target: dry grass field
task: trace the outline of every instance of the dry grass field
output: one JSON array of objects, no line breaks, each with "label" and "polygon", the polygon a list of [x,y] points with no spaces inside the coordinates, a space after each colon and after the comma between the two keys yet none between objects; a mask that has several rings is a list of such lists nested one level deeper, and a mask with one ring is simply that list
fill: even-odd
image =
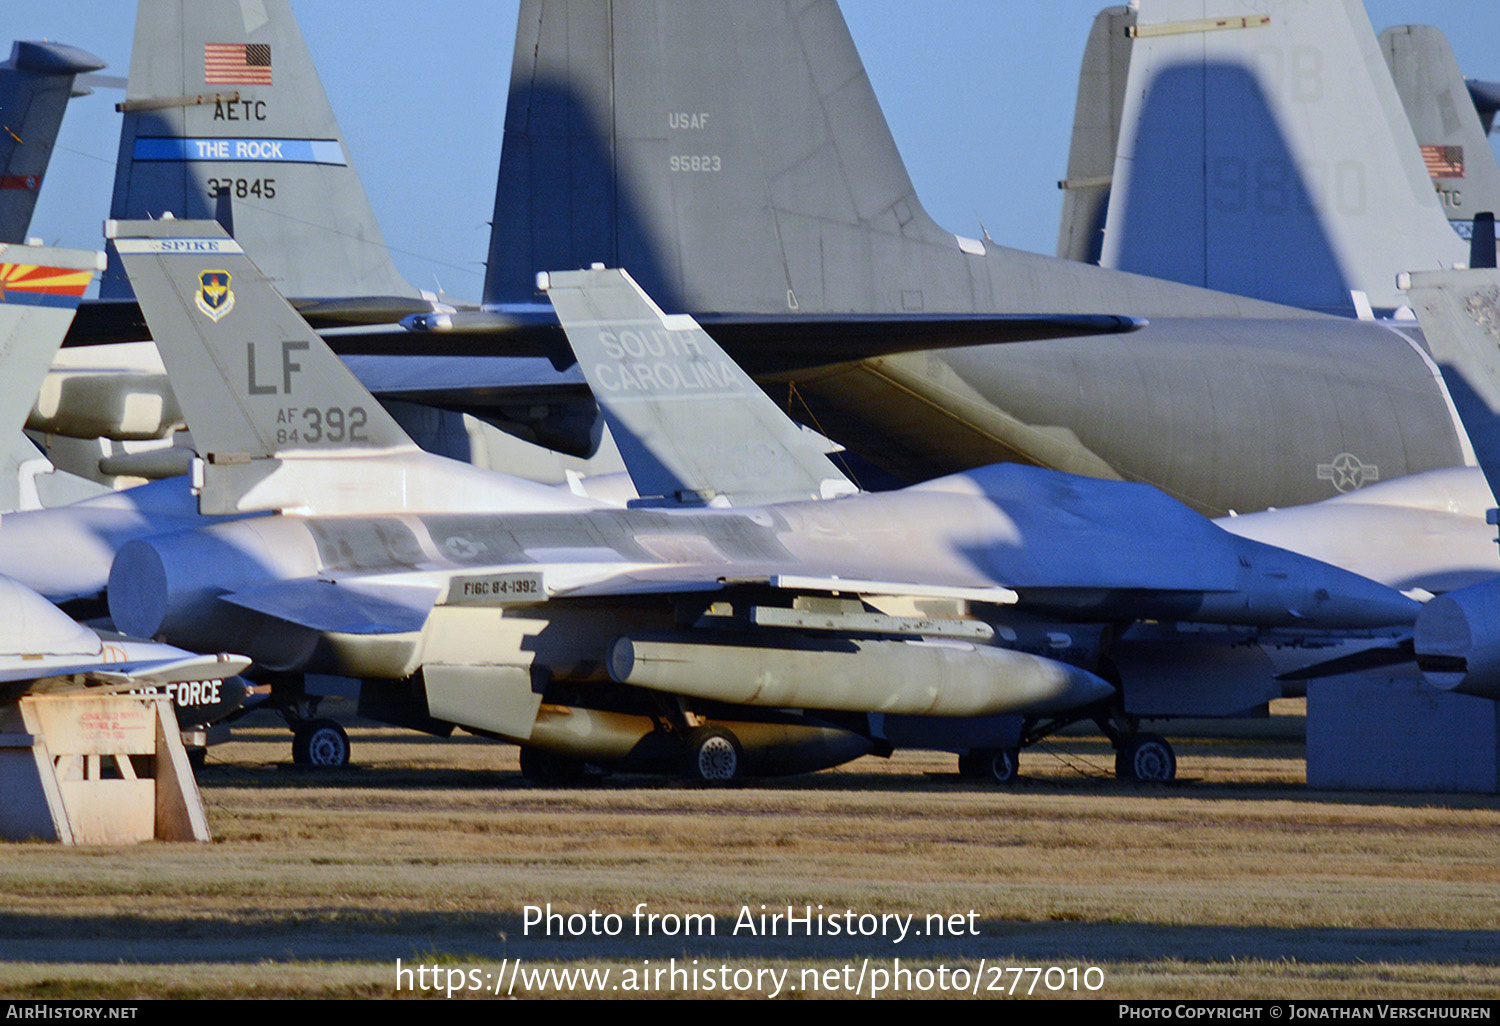
[{"label": "dry grass field", "polygon": [[[1312,998],[1500,998],[1500,798],[1472,796],[1323,793],[1306,790],[1294,719],[1275,719],[1252,738],[1179,740],[1180,782],[1170,787],[1116,783],[1106,742],[1078,737],[1023,755],[1021,783],[1005,791],[960,780],[949,756],[911,752],[810,776],[717,789],[635,777],[564,792],[533,789],[518,776],[516,749],[465,737],[445,742],[369,725],[351,730],[357,765],[338,773],[301,771],[290,764],[288,733],[266,718],[212,752],[200,778],[215,842],[116,849],[0,844],[0,993],[8,997],[397,996],[396,959],[519,996],[585,990],[519,974],[552,967],[609,969],[602,997],[630,997],[632,978],[650,995],[743,985],[751,993],[807,997],[858,982],[865,995],[886,971],[887,993],[962,996],[953,985],[1067,997],[1084,967],[1101,967],[1103,987],[1077,997]],[[743,907],[823,906],[826,913],[915,914],[911,934],[897,943],[895,919],[882,937],[763,937],[733,930]],[[622,915],[621,936],[546,937],[524,923],[524,906],[550,904],[555,911]],[[713,916],[694,922],[714,936],[637,936],[630,913],[644,901],[646,914]],[[934,913],[960,914],[963,936],[916,936]],[[1076,969],[1055,992],[1039,976],[1004,974],[1005,966]],[[698,969],[696,987],[677,985],[642,974],[670,967]],[[802,971],[843,971],[837,988],[813,991]],[[726,965],[740,976],[708,978]]]}]

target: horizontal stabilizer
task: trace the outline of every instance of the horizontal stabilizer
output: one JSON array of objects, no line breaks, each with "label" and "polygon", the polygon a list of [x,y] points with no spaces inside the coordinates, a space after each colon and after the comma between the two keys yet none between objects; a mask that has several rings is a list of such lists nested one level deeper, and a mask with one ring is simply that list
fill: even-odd
[{"label": "horizontal stabilizer", "polygon": [[220,596],[225,601],[318,632],[366,635],[411,633],[421,630],[441,592],[440,587],[380,584],[365,582],[337,582],[319,579],[298,579]]},{"label": "horizontal stabilizer", "polygon": [[252,661],[245,657],[220,653],[216,655],[196,656],[167,661],[153,661],[113,666],[106,670],[96,671],[90,676],[104,683],[148,685],[225,679],[242,673],[250,667]]},{"label": "horizontal stabilizer", "polygon": [[825,442],[791,422],[690,316],[666,316],[625,271],[600,269],[546,274],[547,291],[640,495],[691,503],[719,501],[737,505],[829,497],[858,490],[824,455]]}]

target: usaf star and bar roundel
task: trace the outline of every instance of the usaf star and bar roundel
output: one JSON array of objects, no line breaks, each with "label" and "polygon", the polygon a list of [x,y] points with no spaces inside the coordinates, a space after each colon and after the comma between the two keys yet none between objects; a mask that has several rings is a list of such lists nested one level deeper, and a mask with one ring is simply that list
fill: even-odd
[{"label": "usaf star and bar roundel", "polygon": [[205,270],[199,274],[199,288],[194,295],[197,309],[216,323],[233,310],[235,303],[235,295],[231,288],[231,274],[224,270]]}]

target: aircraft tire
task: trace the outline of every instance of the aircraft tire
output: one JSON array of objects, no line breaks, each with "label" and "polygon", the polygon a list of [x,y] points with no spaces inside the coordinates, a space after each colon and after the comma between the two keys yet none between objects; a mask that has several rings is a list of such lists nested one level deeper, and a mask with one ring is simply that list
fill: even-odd
[{"label": "aircraft tire", "polygon": [[1012,785],[1018,777],[1019,763],[1019,750],[1014,748],[998,749],[976,749],[959,757],[959,770],[961,775],[968,779],[1004,786]]},{"label": "aircraft tire", "polygon": [[1117,749],[1116,758],[1116,775],[1119,779],[1161,783],[1171,782],[1176,777],[1176,758],[1172,747],[1166,739],[1156,734],[1142,733],[1122,738]]},{"label": "aircraft tire", "polygon": [[338,723],[330,719],[315,719],[302,724],[295,730],[293,744],[294,764],[312,767],[342,767],[350,762],[350,743],[346,732]]},{"label": "aircraft tire", "polygon": [[739,778],[742,772],[743,760],[742,746],[733,733],[725,728],[708,726],[695,729],[688,735],[686,756],[684,762],[684,775],[690,780],[714,783],[725,783]]},{"label": "aircraft tire", "polygon": [[584,762],[554,752],[522,745],[519,755],[521,773],[528,782],[538,787],[565,787],[579,785],[586,779],[587,771]]}]

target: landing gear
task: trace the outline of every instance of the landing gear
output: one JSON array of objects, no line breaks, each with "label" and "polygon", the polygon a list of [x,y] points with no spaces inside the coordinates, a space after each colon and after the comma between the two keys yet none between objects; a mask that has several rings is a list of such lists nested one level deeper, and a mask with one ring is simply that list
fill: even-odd
[{"label": "landing gear", "polygon": [[1148,733],[1138,733],[1121,737],[1118,742],[1116,756],[1116,774],[1119,779],[1163,783],[1175,780],[1176,768],[1175,752],[1169,742],[1159,735]]},{"label": "landing gear", "polygon": [[565,787],[581,785],[588,777],[586,764],[580,760],[549,751],[523,746],[519,755],[521,772],[527,781],[539,787]]},{"label": "landing gear", "polygon": [[293,744],[293,760],[298,765],[317,767],[341,767],[348,764],[350,755],[350,744],[347,734],[338,723],[330,719],[314,719],[301,724],[295,730]]},{"label": "landing gear", "polygon": [[685,757],[683,766],[684,774],[690,780],[720,783],[736,780],[742,772],[742,751],[740,743],[732,732],[721,727],[703,726],[692,730],[687,736]]},{"label": "landing gear", "polygon": [[976,749],[959,757],[959,771],[965,778],[1001,785],[1012,785],[1018,777],[1019,761],[1019,749],[1013,748],[996,749]]}]

